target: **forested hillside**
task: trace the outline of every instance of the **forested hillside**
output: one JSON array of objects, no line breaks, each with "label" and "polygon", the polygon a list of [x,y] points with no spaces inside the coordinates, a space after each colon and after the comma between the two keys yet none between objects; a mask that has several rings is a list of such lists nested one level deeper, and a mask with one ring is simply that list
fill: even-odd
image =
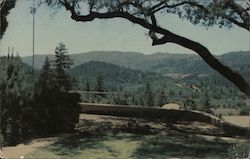
[{"label": "forested hillside", "polygon": [[[164,74],[148,72],[126,68],[121,66],[102,62],[92,61],[75,67],[69,71],[74,76],[78,83],[78,90],[85,90],[96,91],[98,78],[101,78],[102,82],[101,86],[103,91],[113,91],[127,94],[126,98],[131,102],[128,102],[124,102],[125,97],[120,97],[124,100],[115,104],[126,104],[137,105],[135,104],[143,105],[146,98],[145,95],[146,91],[148,86],[152,95],[153,105],[157,106],[161,106],[161,104],[173,102],[178,103],[183,106],[186,104],[194,109],[202,109],[204,100],[208,100],[211,108],[219,107],[240,108],[244,108],[245,106],[244,100],[245,96],[235,87],[218,74],[188,74],[174,78],[170,78],[172,74]],[[113,99],[108,96],[104,102],[108,102],[112,103]],[[134,103],[130,101],[132,99],[138,102]]]},{"label": "forested hillside", "polygon": [[160,74],[149,72],[145,72],[138,70],[131,69],[118,65],[117,65],[112,64],[104,62],[92,61],[80,65],[75,67],[69,71],[75,76],[75,77],[78,81],[81,88],[84,89],[86,82],[90,83],[91,88],[94,88],[96,78],[97,78],[98,74],[100,74],[103,78],[105,82],[106,90],[116,90],[116,91],[120,89],[125,85],[131,84],[132,85],[138,85],[143,84],[149,81],[159,80],[161,79],[166,81],[171,79],[167,77],[164,77]]},{"label": "forested hillside", "polygon": [[[97,51],[95,52],[90,52],[78,54],[70,54],[70,57],[73,59],[74,63],[73,67],[92,61],[98,61],[105,62],[122,66],[129,68],[138,70],[165,73],[209,73],[214,72],[200,57],[194,54],[178,54],[162,53],[158,53],[147,55],[141,53],[129,52],[105,51]],[[250,64],[250,53],[248,52],[238,51],[240,52],[233,52],[221,55],[216,57],[226,64],[235,69],[239,69],[245,65]],[[36,68],[40,69],[45,59],[46,55],[35,55],[35,64]],[[22,57],[24,62],[30,65],[32,64],[32,57]],[[48,59],[53,60],[53,56],[50,55]]]},{"label": "forested hillside", "polygon": [[[209,101],[209,107],[227,107],[241,109],[247,109],[244,100],[246,98],[235,86],[209,67],[200,57],[192,54],[180,54],[158,53],[147,55],[141,53],[129,52],[105,51],[100,51],[98,52],[91,52],[80,54],[71,54],[70,57],[74,60],[74,64],[70,72],[75,78],[78,83],[78,87],[73,89],[82,90],[91,90],[96,91],[98,86],[97,81],[99,80],[103,91],[130,92],[130,97],[126,97],[130,102],[125,102],[124,100],[120,103],[125,103],[133,105],[145,105],[145,95],[148,84],[152,93],[152,98],[154,105],[161,105],[158,103],[166,103],[173,102],[178,103],[183,106],[187,105],[195,109],[203,109],[204,101]],[[231,52],[229,53],[217,56],[218,59],[241,73],[250,82],[250,73],[249,69],[250,59],[250,54],[247,52]],[[35,58],[36,67],[39,67],[44,60],[45,56],[40,55]],[[23,60],[29,64],[31,59],[30,57],[24,57]],[[53,60],[54,56],[49,56],[49,60]],[[132,98],[137,102],[133,103]]]}]

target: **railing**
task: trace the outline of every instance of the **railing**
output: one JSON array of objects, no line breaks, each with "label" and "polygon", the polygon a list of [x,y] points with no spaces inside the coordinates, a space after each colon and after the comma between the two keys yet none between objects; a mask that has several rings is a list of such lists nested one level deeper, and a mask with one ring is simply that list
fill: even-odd
[{"label": "railing", "polygon": [[[98,100],[94,99],[99,96],[103,98],[106,97],[111,96],[109,97],[120,96],[124,96],[125,98],[132,97],[136,98],[137,102],[138,103],[131,104],[129,105],[144,105],[143,103],[139,104],[138,104],[140,98],[144,98],[146,94],[144,93],[146,92],[127,92],[129,91],[121,92],[111,92],[113,91],[108,92],[92,91],[87,91],[75,90],[71,90],[70,93],[78,93],[84,98],[84,102],[93,103],[98,103]],[[187,98],[187,96],[177,94],[173,95],[172,95],[168,93],[163,93],[165,94],[161,94],[161,97],[165,97],[166,98],[170,97],[177,98]],[[156,95],[158,94],[153,94]],[[179,99],[178,101],[180,101]]]},{"label": "railing", "polygon": [[97,101],[96,97],[101,96],[103,99],[103,97],[112,96],[127,96],[125,97],[131,96],[129,97],[134,96],[141,96],[145,95],[144,93],[140,93],[136,92],[137,93],[131,92],[107,92],[91,91],[84,91],[76,90],[72,90],[68,92],[73,93],[78,93],[83,97],[85,97],[84,102],[93,103],[98,103],[98,99]]}]

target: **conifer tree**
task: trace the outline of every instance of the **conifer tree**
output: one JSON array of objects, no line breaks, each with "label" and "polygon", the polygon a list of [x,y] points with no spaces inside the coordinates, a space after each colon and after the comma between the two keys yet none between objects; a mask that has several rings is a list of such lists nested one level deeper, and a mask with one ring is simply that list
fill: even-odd
[{"label": "conifer tree", "polygon": [[146,84],[146,85],[144,97],[145,100],[144,103],[145,106],[154,106],[154,94],[153,93],[150,85],[148,81]]},{"label": "conifer tree", "polygon": [[51,64],[48,57],[47,55],[43,66],[39,77],[38,81],[37,85],[38,84],[42,91],[44,91],[48,89],[47,86],[48,88],[51,84],[52,76]]},{"label": "conifer tree", "polygon": [[79,106],[78,102],[80,101],[80,95],[78,94],[69,93],[69,91],[72,87],[72,83],[73,81],[71,76],[67,74],[66,70],[67,71],[73,63],[67,54],[67,50],[64,44],[60,43],[55,50],[55,59],[53,64],[54,68],[49,68],[51,67],[48,57],[45,61],[37,84],[38,93],[36,97],[36,102],[39,103],[36,107],[39,113],[37,118],[37,122],[39,126],[36,128],[36,132],[42,135],[51,134],[62,132],[71,132],[74,130],[75,126],[79,119]]},{"label": "conifer tree", "polygon": [[166,99],[165,92],[162,90],[161,90],[158,97],[158,101],[157,105],[160,107],[164,105],[166,101]]},{"label": "conifer tree", "polygon": [[96,78],[96,91],[99,92],[104,92],[104,79],[101,73],[98,73],[97,77]]},{"label": "conifer tree", "polygon": [[21,140],[29,136],[29,132],[32,132],[30,125],[32,121],[27,121],[26,118],[32,111],[30,103],[33,95],[32,90],[32,82],[31,84],[28,77],[24,72],[20,58],[14,58],[10,60],[7,58],[3,65],[4,65],[3,69],[1,72],[0,93],[1,118],[1,128],[3,136],[4,136],[5,144],[15,145]]},{"label": "conifer tree", "polygon": [[201,106],[203,106],[202,109],[204,112],[210,113],[212,111],[210,109],[211,107],[208,94],[206,93],[204,97],[203,105]]},{"label": "conifer tree", "polygon": [[64,43],[59,43],[55,50],[55,58],[54,62],[55,72],[55,80],[58,88],[63,91],[67,91],[71,89],[72,87],[72,79],[67,73],[66,75],[66,71],[70,69],[70,68],[73,64],[72,58],[71,60],[68,54],[67,56],[68,52],[68,51]]},{"label": "conifer tree", "polygon": [[86,81],[85,91],[90,91],[90,86],[88,81]]}]

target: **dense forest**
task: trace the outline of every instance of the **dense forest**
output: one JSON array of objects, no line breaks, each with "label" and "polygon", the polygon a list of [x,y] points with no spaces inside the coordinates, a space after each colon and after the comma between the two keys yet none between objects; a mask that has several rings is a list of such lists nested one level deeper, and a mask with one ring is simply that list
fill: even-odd
[{"label": "dense forest", "polygon": [[[136,70],[113,64],[102,62],[93,61],[82,64],[71,69],[70,72],[79,83],[79,88],[75,89],[97,91],[95,90],[97,76],[101,75],[103,78],[103,90],[110,91],[120,92],[120,98],[123,98],[120,103],[114,102],[111,96],[99,102],[104,102],[116,104],[124,104],[141,106],[145,105],[145,93],[149,85],[154,99],[151,106],[161,106],[167,103],[177,103],[184,107],[188,107],[191,109],[195,109],[202,110],[203,104],[205,100],[209,100],[211,108],[225,108],[246,109],[245,98],[247,97],[234,87],[229,81],[225,81],[225,79],[218,74],[214,73],[204,74],[195,73],[197,74],[165,74]],[[241,67],[242,73],[246,76],[248,76],[248,65],[245,67]],[[123,100],[127,99],[127,101]]]}]

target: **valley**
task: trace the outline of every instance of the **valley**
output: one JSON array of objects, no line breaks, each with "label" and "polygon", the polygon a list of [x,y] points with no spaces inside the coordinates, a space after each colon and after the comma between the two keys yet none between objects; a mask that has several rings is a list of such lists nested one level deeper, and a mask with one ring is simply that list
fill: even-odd
[{"label": "valley", "polygon": [[[226,108],[239,110],[238,114],[246,114],[248,108],[245,101],[246,97],[232,84],[210,68],[197,55],[189,54],[181,54],[159,53],[145,55],[141,53],[131,52],[103,51],[78,54],[68,54],[73,60],[74,64],[72,68],[69,72],[75,79],[77,83],[75,90],[81,90],[96,91],[97,77],[101,76],[103,91],[110,92],[119,92],[125,95],[100,97],[99,102],[114,104],[139,105],[145,105],[143,98],[145,98],[146,85],[149,84],[152,96],[153,106],[159,107],[166,103],[177,103],[183,108],[200,110],[207,109],[202,106],[206,100],[209,108]],[[250,55],[248,52],[242,52],[232,52],[220,55],[217,58],[234,69],[240,72],[244,77],[250,81],[250,69],[249,71]],[[36,68],[40,68],[46,55],[37,55],[35,58]],[[31,57],[22,57],[23,62],[30,65]],[[52,60],[52,56],[47,56]]]}]

